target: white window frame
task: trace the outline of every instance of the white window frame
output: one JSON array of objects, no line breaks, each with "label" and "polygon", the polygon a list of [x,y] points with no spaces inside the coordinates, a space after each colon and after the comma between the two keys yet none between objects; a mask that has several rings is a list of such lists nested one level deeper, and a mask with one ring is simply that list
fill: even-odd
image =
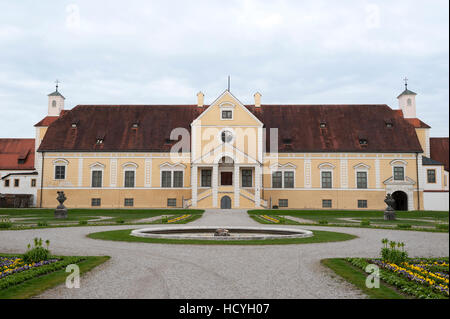
[{"label": "white window frame", "polygon": [[[356,164],[358,165],[353,166],[354,170],[355,185],[355,189],[369,189],[369,172],[370,166],[367,165],[363,163]],[[358,172],[366,172],[367,186],[366,188],[358,188],[358,180],[357,178]]]},{"label": "white window frame", "polygon": [[[68,173],[67,167],[69,163],[67,160],[63,159],[57,159],[53,161],[53,180],[56,181],[62,181],[67,179],[67,171]],[[65,171],[64,178],[62,179],[56,179],[56,166],[63,166],[65,167]]]},{"label": "white window frame", "polygon": [[[318,167],[320,171],[320,188],[327,189],[333,189],[334,187],[334,171],[335,165],[334,165],[330,163],[321,163]],[[323,188],[322,181],[322,172],[331,172],[331,188]]]},{"label": "white window frame", "polygon": [[[219,105],[220,113],[220,119],[225,121],[234,120],[234,111],[235,105],[231,103],[227,102],[225,102]],[[223,118],[223,112],[221,111],[231,111],[231,118]]]},{"label": "white window frame", "polygon": [[[406,170],[407,162],[403,160],[398,159],[390,162],[390,164],[392,167],[392,180],[395,181],[405,181],[406,179]],[[396,180],[394,174],[394,168],[396,167],[403,167],[403,170],[404,176],[403,180]]]},{"label": "white window frame", "polygon": [[[235,132],[232,128],[226,127],[227,128],[222,128],[219,132],[217,138],[218,136],[219,143],[223,145],[227,144],[231,144],[230,145],[234,143],[236,136]],[[222,141],[222,133],[226,131],[229,131],[231,133],[232,137],[232,139],[228,142]]]},{"label": "white window frame", "polygon": [[[273,173],[277,172],[281,172],[282,179],[281,177],[281,179],[282,187],[276,189],[295,189],[296,187],[296,168],[297,168],[294,164],[290,163],[282,164],[277,163],[271,166],[271,187],[274,188],[273,185]],[[285,171],[292,172],[293,172],[293,181],[294,183],[292,188],[286,188],[285,185],[285,176],[284,172],[287,172]]]},{"label": "white window frame", "polygon": [[[89,166],[90,168],[90,187],[93,188],[104,188],[104,171],[105,165],[98,162],[94,163]],[[92,185],[93,173],[95,171],[102,171],[101,187],[95,187]]]},{"label": "white window frame", "polygon": [[[136,188],[136,173],[138,166],[136,163],[131,162],[127,162],[122,165],[123,175],[123,187],[126,188]],[[134,186],[132,187],[126,187],[125,184],[125,176],[127,171],[133,171],[134,173]]]},{"label": "white window frame", "polygon": [[[167,162],[160,165],[160,187],[165,189],[176,188],[181,189],[179,188],[184,188],[185,176],[185,170],[186,166],[184,164],[178,163],[172,164]],[[171,175],[171,186],[169,187],[163,187],[162,180],[162,172],[164,171],[168,171],[172,172]],[[178,171],[182,172],[182,187],[174,187],[174,179],[175,181],[174,172]]]}]

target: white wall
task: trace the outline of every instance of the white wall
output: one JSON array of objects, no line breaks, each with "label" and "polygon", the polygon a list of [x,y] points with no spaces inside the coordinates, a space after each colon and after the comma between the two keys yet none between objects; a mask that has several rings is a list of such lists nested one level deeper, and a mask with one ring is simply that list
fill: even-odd
[{"label": "white wall", "polygon": [[[38,179],[38,175],[11,175],[6,179],[10,179],[10,183],[9,187],[5,187],[4,180],[0,180],[0,194],[29,194],[33,195],[33,206],[37,205],[36,204],[37,191]],[[27,173],[33,171],[6,171],[2,170],[0,173],[0,178],[12,173]],[[19,187],[14,187],[14,180],[19,178]],[[36,178],[36,187],[31,187],[31,180]]]},{"label": "white wall", "polygon": [[424,209],[426,210],[430,210],[449,211],[449,192],[425,192],[423,193],[424,197]]}]

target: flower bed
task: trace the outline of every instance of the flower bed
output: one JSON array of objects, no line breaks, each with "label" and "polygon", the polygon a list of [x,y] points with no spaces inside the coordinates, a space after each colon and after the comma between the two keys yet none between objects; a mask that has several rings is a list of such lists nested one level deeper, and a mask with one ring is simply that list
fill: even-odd
[{"label": "flower bed", "polygon": [[177,222],[181,220],[185,219],[191,216],[192,215],[187,214],[171,219],[168,220],[167,223],[172,223]]},{"label": "flower bed", "polygon": [[25,263],[22,258],[16,257],[0,257],[0,279],[13,274],[24,271],[34,268],[46,265],[57,262],[59,259],[51,259],[38,262]]},{"label": "flower bed", "polygon": [[380,278],[384,281],[396,287],[403,292],[410,294],[418,298],[449,298],[449,265],[448,258],[432,259],[434,258],[407,259],[407,261],[397,264],[392,262],[384,261],[380,259],[348,258],[347,260],[353,265],[363,269],[369,264],[374,264],[380,267]]},{"label": "flower bed", "polygon": [[277,219],[273,217],[266,215],[260,215],[260,217],[264,219],[273,223],[280,223],[280,220]]},{"label": "flower bed", "polygon": [[[58,256],[57,259],[53,258],[46,261],[36,263],[31,267],[25,267],[20,271],[10,272],[5,276],[0,279],[0,291],[8,288],[22,283],[28,280],[48,274],[63,269],[70,264],[77,264],[85,260],[88,257],[80,257],[76,256],[70,257],[64,257]],[[2,269],[5,265],[9,269],[13,269],[18,267],[21,261],[16,261],[21,257],[13,257],[4,255],[0,256],[2,264],[3,262]],[[15,265],[16,267],[12,266]]]}]

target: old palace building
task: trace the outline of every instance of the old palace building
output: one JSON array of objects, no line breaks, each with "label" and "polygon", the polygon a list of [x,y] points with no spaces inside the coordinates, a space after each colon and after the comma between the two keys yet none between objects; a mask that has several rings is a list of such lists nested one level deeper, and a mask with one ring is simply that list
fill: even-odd
[{"label": "old palace building", "polygon": [[406,88],[398,97],[400,109],[393,109],[386,105],[261,105],[261,94],[256,93],[253,105],[243,105],[228,89],[209,105],[204,104],[204,95],[200,91],[195,105],[79,105],[69,110],[64,110],[64,98],[57,90],[49,95],[48,115],[36,125],[35,152],[35,169],[37,173],[37,193],[36,206],[41,207],[56,207],[56,191],[63,190],[67,197],[66,205],[70,208],[155,208],[159,207],[226,208],[268,208],[272,207],[306,209],[385,209],[384,199],[387,193],[393,193],[398,209],[406,210],[427,209],[448,209],[448,138],[430,139],[430,127],[416,117],[415,93]]}]

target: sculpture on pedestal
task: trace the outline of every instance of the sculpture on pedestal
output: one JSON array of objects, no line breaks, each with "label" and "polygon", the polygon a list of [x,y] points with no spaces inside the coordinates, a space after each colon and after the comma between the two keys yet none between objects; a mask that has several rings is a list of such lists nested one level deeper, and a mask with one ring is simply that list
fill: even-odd
[{"label": "sculpture on pedestal", "polygon": [[67,199],[63,191],[58,191],[57,193],[58,195],[56,199],[58,200],[59,204],[56,209],[54,213],[54,217],[60,219],[68,218],[67,217],[67,209],[63,204],[66,199]]},{"label": "sculpture on pedestal", "polygon": [[395,210],[393,207],[394,203],[395,205],[395,200],[390,193],[388,193],[384,201],[387,205],[387,206],[384,212],[384,220],[394,220],[396,219],[396,215]]}]

